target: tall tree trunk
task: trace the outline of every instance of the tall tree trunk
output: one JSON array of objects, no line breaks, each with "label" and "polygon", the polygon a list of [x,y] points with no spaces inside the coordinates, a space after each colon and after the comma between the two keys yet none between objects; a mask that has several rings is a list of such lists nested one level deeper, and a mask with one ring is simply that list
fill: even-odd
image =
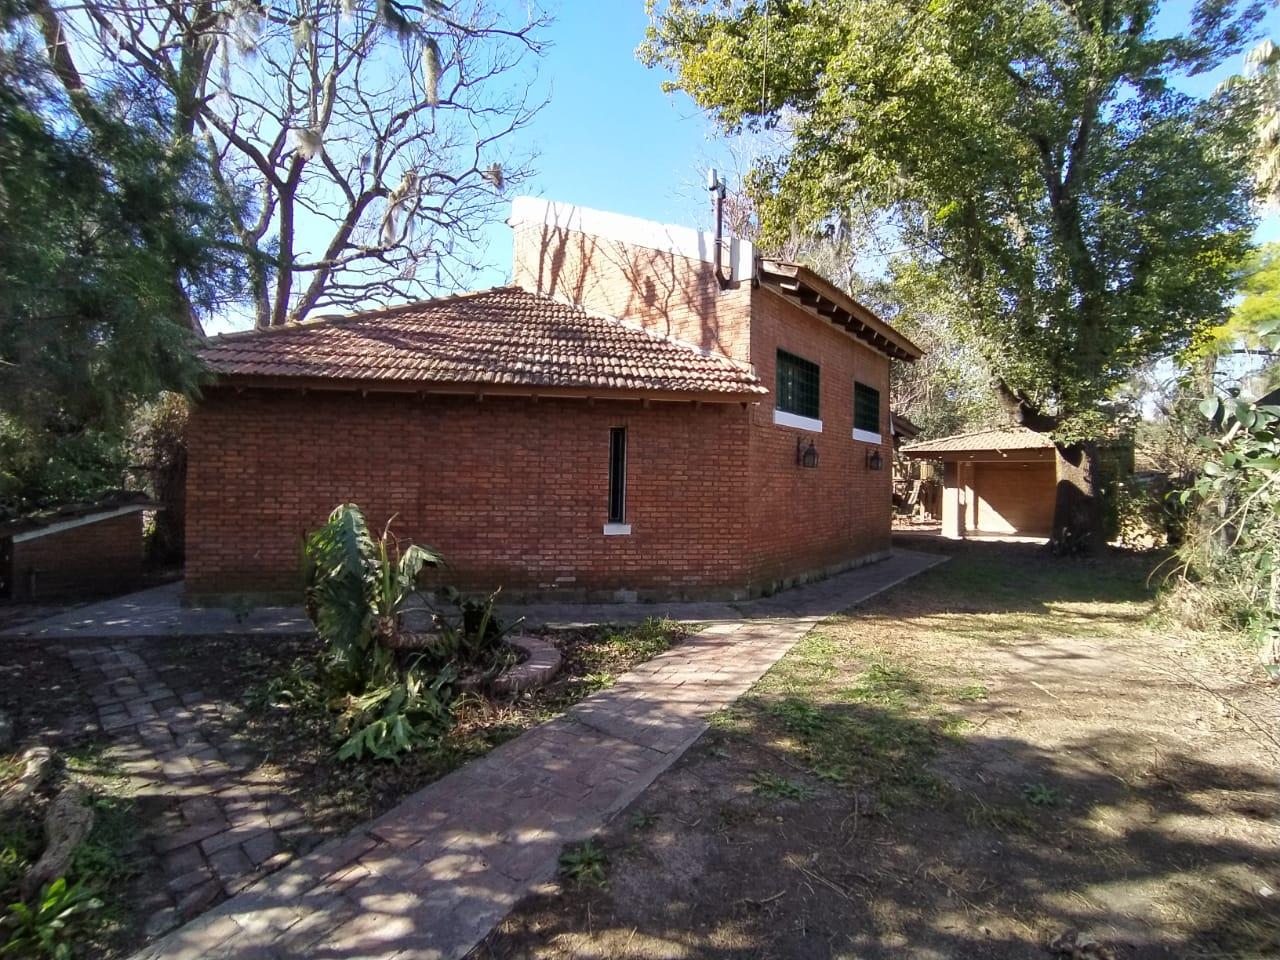
[{"label": "tall tree trunk", "polygon": [[[1099,456],[1096,442],[1088,441],[1067,445],[1055,443],[1056,498],[1050,548],[1055,555],[1078,555],[1090,553],[1103,542],[1103,521],[1100,495]],[[1040,434],[1052,434],[1060,422],[1058,417],[1042,413],[1026,396],[1011,388],[1002,380],[996,380],[996,394],[1004,408],[1016,423]]]},{"label": "tall tree trunk", "polygon": [[1054,517],[1050,548],[1055,555],[1080,555],[1090,553],[1100,545],[1103,537],[1101,503],[1099,494],[1098,455],[1097,445],[1091,441],[1055,447],[1057,485]]}]

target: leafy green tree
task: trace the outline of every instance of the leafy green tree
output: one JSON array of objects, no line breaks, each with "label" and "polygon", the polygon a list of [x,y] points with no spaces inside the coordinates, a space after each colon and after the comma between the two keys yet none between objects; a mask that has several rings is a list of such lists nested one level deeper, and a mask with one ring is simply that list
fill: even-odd
[{"label": "leafy green tree", "polygon": [[179,319],[187,297],[210,310],[242,289],[239,261],[226,255],[225,217],[216,210],[195,150],[161,140],[143,115],[116,113],[109,98],[85,101],[73,112],[50,83],[41,55],[30,43],[25,9],[12,3],[3,10],[0,41],[0,507],[25,509],[119,485],[124,431],[135,405],[165,389],[191,392],[199,376],[192,331]]},{"label": "leafy green tree", "polygon": [[1276,376],[1280,371],[1279,356],[1271,345],[1271,339],[1264,331],[1271,330],[1280,318],[1280,243],[1269,243],[1253,252],[1242,267],[1239,289],[1240,299],[1224,323],[1210,328],[1195,340],[1183,357],[1187,362],[1200,365],[1218,365],[1222,359],[1232,357],[1242,359],[1245,366],[1236,365],[1232,373],[1258,374],[1264,389],[1276,386]]},{"label": "leafy green tree", "polygon": [[1266,39],[1251,50],[1246,57],[1244,74],[1230,77],[1223,85],[1229,89],[1243,89],[1255,96],[1258,108],[1255,129],[1253,164],[1259,191],[1267,201],[1273,204],[1280,202],[1280,50],[1271,39]]},{"label": "leafy green tree", "polygon": [[921,440],[998,425],[1004,418],[987,363],[968,334],[964,316],[936,273],[922,269],[912,261],[895,261],[885,279],[875,283],[865,283],[857,293],[858,298],[876,308],[879,314],[921,347],[925,354],[913,364],[895,363],[892,370],[893,411],[906,416],[921,429]]},{"label": "leafy green tree", "polygon": [[1172,79],[1211,68],[1246,42],[1261,13],[1261,6],[1214,0],[1197,5],[1187,32],[1166,38],[1154,34],[1155,0],[940,0],[926,5],[900,0],[755,0],[734,4],[696,0],[672,0],[654,8],[642,58],[674,70],[670,87],[686,91],[727,129],[782,127],[786,153],[758,165],[753,180],[766,240],[852,209],[875,210],[936,280],[986,359],[1006,408],[1021,424],[1053,435],[1059,452],[1055,546],[1085,550],[1097,539],[1096,454],[1089,440],[1104,426],[1100,409],[1112,389],[1139,363],[1180,350],[1199,329],[1221,322],[1253,224],[1246,159],[1251,119],[1247,98],[1226,92],[1206,102],[1177,92]]}]

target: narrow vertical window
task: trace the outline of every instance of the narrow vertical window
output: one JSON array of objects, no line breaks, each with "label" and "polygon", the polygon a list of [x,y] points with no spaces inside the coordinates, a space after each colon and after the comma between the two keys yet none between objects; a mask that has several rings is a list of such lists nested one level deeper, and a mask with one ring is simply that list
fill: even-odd
[{"label": "narrow vertical window", "polygon": [[625,427],[614,427],[610,431],[609,485],[608,524],[625,524],[626,456],[627,436]]}]

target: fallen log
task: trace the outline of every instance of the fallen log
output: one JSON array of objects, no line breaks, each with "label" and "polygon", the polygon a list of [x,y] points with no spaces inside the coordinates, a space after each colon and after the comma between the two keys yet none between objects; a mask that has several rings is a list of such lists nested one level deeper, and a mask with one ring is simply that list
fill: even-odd
[{"label": "fallen log", "polygon": [[46,847],[40,858],[28,871],[21,884],[23,899],[33,896],[45,884],[67,873],[73,855],[77,847],[88,835],[93,826],[94,814],[88,802],[88,794],[82,786],[72,783],[63,788],[50,806],[45,818]]}]

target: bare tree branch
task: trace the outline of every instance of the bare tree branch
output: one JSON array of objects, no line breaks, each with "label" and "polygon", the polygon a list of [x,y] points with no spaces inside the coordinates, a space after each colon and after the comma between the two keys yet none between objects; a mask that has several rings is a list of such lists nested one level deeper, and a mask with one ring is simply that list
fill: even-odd
[{"label": "bare tree branch", "polygon": [[[68,90],[149,83],[161,87],[174,140],[198,133],[219,195],[233,213],[231,226],[249,264],[259,326],[298,321],[316,309],[365,306],[438,292],[443,285],[466,281],[478,266],[484,225],[500,217],[504,199],[485,176],[497,164],[504,185],[517,185],[528,175],[528,159],[511,155],[507,145],[542,105],[527,92],[534,76],[528,57],[540,53],[545,18],[535,12],[519,23],[489,7],[490,0],[469,0],[443,12],[431,4],[393,3],[398,16],[393,23],[374,0],[360,0],[346,13],[335,0],[288,0],[265,8],[240,0],[38,0],[46,13],[38,16],[51,60]],[[428,104],[421,59],[428,37],[439,51],[438,103]],[[94,70],[82,76],[70,54],[81,49]]]}]

